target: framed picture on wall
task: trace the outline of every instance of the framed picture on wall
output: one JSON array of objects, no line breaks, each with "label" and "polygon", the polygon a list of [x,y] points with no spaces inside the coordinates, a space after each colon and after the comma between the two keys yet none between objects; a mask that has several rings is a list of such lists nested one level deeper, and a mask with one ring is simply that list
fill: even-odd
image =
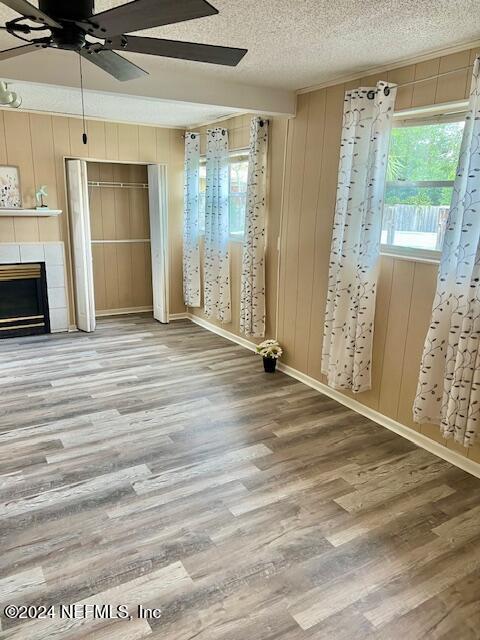
[{"label": "framed picture on wall", "polygon": [[17,166],[10,166],[0,165],[0,209],[22,208],[22,203],[19,168]]}]

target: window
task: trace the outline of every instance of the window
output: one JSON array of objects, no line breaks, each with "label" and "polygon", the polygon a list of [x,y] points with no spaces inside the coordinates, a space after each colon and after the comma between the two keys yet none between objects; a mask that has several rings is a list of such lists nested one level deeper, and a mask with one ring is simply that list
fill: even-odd
[{"label": "window", "polygon": [[248,155],[242,154],[230,156],[229,175],[229,224],[230,234],[235,237],[243,238],[245,229],[245,218],[247,191],[248,169]]},{"label": "window", "polygon": [[437,257],[442,247],[464,127],[464,114],[432,117],[428,119],[411,118],[397,123],[392,130],[388,163],[381,240],[383,252],[422,257]]},{"label": "window", "polygon": [[206,194],[206,162],[205,158],[201,158],[199,168],[199,201],[198,205],[199,227],[200,232],[203,233],[205,232],[205,216]]},{"label": "window", "polygon": [[[243,152],[231,152],[229,158],[229,223],[230,235],[235,238],[243,239],[245,228],[245,219],[248,173],[248,153]],[[199,177],[199,228],[203,234],[205,230],[205,203],[206,181],[206,161],[203,157],[200,162]]]}]

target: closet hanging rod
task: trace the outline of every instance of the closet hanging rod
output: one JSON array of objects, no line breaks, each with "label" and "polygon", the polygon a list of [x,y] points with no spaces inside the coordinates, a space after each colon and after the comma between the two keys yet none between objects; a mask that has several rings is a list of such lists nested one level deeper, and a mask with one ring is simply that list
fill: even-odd
[{"label": "closet hanging rod", "polygon": [[101,187],[124,188],[137,188],[148,189],[148,183],[129,183],[125,182],[103,181],[88,181],[88,187]]}]

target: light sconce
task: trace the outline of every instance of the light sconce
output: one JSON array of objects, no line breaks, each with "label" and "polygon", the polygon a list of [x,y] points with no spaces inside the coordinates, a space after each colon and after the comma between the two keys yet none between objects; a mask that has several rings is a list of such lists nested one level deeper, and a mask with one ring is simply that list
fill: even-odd
[{"label": "light sconce", "polygon": [[21,106],[22,100],[20,96],[16,93],[8,90],[8,84],[4,81],[0,81],[0,105],[4,106],[8,106],[12,108],[17,108]]}]

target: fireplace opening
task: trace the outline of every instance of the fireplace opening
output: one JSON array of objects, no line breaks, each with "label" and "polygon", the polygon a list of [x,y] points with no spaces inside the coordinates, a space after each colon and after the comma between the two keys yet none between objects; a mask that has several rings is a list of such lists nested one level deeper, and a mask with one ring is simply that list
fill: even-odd
[{"label": "fireplace opening", "polygon": [[42,334],[50,332],[45,264],[43,261],[36,263],[29,263],[0,265],[0,339],[4,338]]}]

